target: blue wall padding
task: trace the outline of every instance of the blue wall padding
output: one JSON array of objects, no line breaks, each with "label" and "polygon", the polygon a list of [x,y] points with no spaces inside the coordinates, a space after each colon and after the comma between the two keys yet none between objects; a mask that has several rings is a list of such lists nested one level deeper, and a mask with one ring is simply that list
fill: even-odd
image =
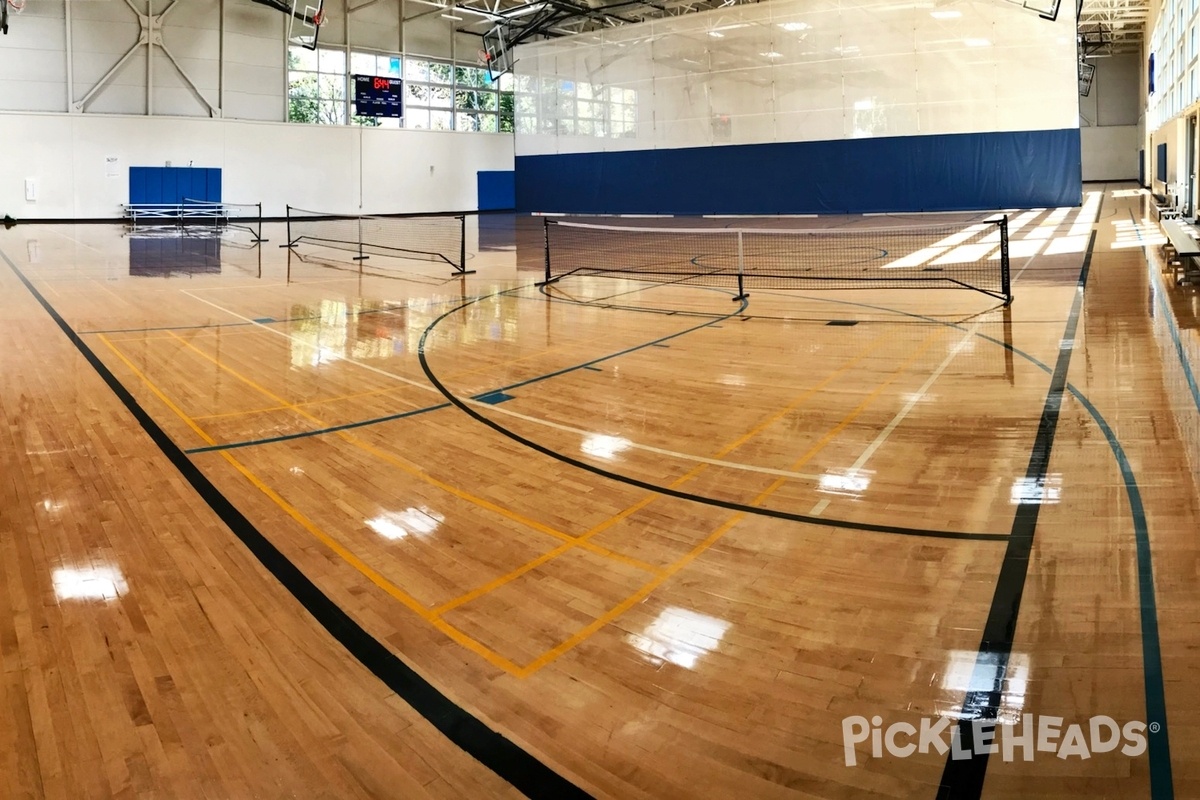
[{"label": "blue wall padding", "polygon": [[708,213],[764,214],[966,210],[1080,205],[1083,196],[1079,129],[1058,130],[927,135],[923,136],[718,146],[712,147],[524,156],[516,158],[516,208],[520,212],[701,214]]},{"label": "blue wall padding", "polygon": [[477,171],[478,210],[509,210],[515,208],[515,184],[513,171]]},{"label": "blue wall padding", "polygon": [[187,167],[129,167],[129,204],[154,204],[179,205],[184,199],[220,202],[222,185],[220,168]]}]

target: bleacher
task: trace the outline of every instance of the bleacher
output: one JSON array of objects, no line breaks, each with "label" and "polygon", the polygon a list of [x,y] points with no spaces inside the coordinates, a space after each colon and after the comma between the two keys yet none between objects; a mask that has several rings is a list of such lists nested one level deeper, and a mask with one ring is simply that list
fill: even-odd
[{"label": "bleacher", "polygon": [[194,224],[210,225],[216,229],[232,225],[251,231],[255,241],[261,241],[261,205],[222,202],[222,170],[218,168],[169,167],[129,167],[129,202],[124,205],[124,216],[133,230],[153,226],[169,226],[182,227]]}]

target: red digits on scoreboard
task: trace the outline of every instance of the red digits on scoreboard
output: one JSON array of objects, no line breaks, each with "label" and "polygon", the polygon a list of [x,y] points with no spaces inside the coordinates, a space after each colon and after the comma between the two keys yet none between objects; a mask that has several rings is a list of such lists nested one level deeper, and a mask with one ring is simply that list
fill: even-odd
[{"label": "red digits on scoreboard", "polygon": [[374,89],[380,89],[385,90],[390,87],[390,82],[387,78],[375,77],[374,80]]}]

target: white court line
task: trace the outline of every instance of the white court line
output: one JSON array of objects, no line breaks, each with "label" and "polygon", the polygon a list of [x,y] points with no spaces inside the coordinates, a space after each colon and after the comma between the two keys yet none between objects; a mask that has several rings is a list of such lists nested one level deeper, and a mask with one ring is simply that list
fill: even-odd
[{"label": "white court line", "polygon": [[[52,226],[45,226],[48,231],[79,246],[89,249],[106,257],[106,259],[110,257],[109,253],[91,245],[74,236],[64,234]],[[29,222],[36,222],[36,220],[32,220]]]},{"label": "white court line", "polygon": [[[886,441],[904,419],[925,395],[953,360],[973,337],[984,321],[980,318],[956,345],[920,388],[867,447],[863,451],[847,471],[851,475],[857,473]],[[830,499],[821,499],[810,512],[810,516],[819,516],[830,504]]]},{"label": "white court line", "polygon": [[571,216],[575,217],[598,218],[645,218],[649,219],[666,218],[674,218],[675,214],[625,214],[603,213],[585,213],[563,212],[530,212],[532,216],[557,217],[566,217]]},{"label": "white court line", "polygon": [[[984,322],[980,318],[972,327],[925,383],[868,447],[861,454],[848,471],[852,474],[863,467],[869,459],[887,439],[903,419],[928,391],[936,380],[958,354],[968,340],[974,337],[977,330]],[[1039,256],[1040,252],[1029,257],[1021,268],[1011,279],[1014,284]],[[816,503],[810,513],[811,516],[819,516],[830,504],[830,499],[823,499]]]},{"label": "white court line", "polygon": [[[820,476],[709,458],[660,448],[630,441],[628,447],[658,455],[706,464],[714,466],[781,477],[815,481]],[[527,415],[470,398],[458,398],[463,403],[477,406],[512,417],[553,429],[586,437],[603,434],[598,431],[582,429]],[[369,371],[435,394],[441,397],[442,393],[429,384],[387,371],[348,357],[339,356],[337,360],[349,363]],[[192,294],[185,289],[181,293],[243,321],[261,328],[289,340],[307,344],[298,338],[265,324],[256,321],[201,297]]]},{"label": "white court line", "polygon": [[353,277],[336,278],[297,282],[260,283],[241,285],[226,285],[203,287],[195,287],[190,291],[216,291],[276,288],[292,285],[300,285],[307,286],[320,284],[344,282],[358,279]]},{"label": "white court line", "polygon": [[902,211],[898,212],[865,212],[860,215],[866,217],[896,216],[909,217],[928,216],[951,215],[994,215],[1008,213],[1015,210],[990,211],[984,210],[966,210],[954,211],[945,211],[907,212]]}]

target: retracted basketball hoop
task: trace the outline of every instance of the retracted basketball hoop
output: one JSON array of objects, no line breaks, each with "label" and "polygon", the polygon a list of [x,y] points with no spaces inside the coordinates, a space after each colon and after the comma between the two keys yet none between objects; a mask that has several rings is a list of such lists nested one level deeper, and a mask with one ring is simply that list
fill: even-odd
[{"label": "retracted basketball hoop", "polygon": [[483,46],[478,52],[478,66],[487,68],[490,80],[494,81],[501,75],[512,70],[512,64],[508,53],[506,33],[502,25],[497,25],[483,35]]},{"label": "retracted basketball hoop", "polygon": [[324,0],[292,0],[288,35],[289,41],[293,44],[311,50],[316,50],[321,27],[327,20],[328,16],[324,10]]},{"label": "retracted basketball hoop", "polygon": [[8,17],[10,7],[19,13],[25,8],[25,0],[0,0],[0,33],[7,35],[9,31]]}]

